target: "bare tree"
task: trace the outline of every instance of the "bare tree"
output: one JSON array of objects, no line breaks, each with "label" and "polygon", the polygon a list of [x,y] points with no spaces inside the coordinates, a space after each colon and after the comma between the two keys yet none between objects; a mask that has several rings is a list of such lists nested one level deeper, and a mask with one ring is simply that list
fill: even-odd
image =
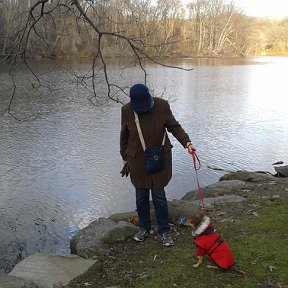
[{"label": "bare tree", "polygon": [[[158,0],[156,6],[156,12],[155,19],[157,19],[157,26],[153,25],[153,27],[158,27],[157,31],[159,31],[158,36],[158,42],[161,41],[158,52],[161,54],[167,55],[176,54],[175,50],[179,49],[179,42],[181,42],[186,38],[182,33],[181,24],[184,22],[180,20],[184,18],[184,10],[181,1],[177,0]],[[173,42],[178,45],[164,45],[167,43],[171,43]]]},{"label": "bare tree", "polygon": [[[148,42],[152,34],[158,33],[149,26],[148,16],[152,10],[150,0],[125,1],[109,0],[58,0],[54,1],[48,0],[32,0],[27,3],[26,11],[23,11],[19,29],[12,36],[16,41],[5,54],[4,61],[9,60],[11,64],[9,72],[13,83],[13,90],[6,110],[10,115],[19,120],[13,113],[12,106],[17,86],[14,77],[13,69],[20,59],[27,66],[39,85],[41,85],[41,80],[39,76],[32,68],[29,61],[31,54],[38,54],[53,55],[56,49],[68,42],[62,39],[68,37],[73,33],[73,40],[77,39],[75,35],[83,34],[83,31],[90,36],[83,39],[93,39],[92,43],[94,48],[92,54],[91,69],[85,75],[77,76],[78,82],[85,86],[90,85],[92,89],[93,96],[96,101],[99,95],[97,76],[102,75],[107,88],[107,95],[109,99],[121,103],[120,94],[127,94],[128,87],[110,81],[107,65],[107,44],[114,41],[116,48],[126,49],[126,53],[131,56],[131,63],[138,66],[143,75],[143,83],[147,82],[147,72],[144,65],[148,61],[167,67],[188,70],[193,70],[167,65],[154,58],[152,51],[156,51],[162,43],[158,44]],[[122,11],[116,8],[121,1]],[[22,1],[13,0],[9,0],[18,4]],[[170,44],[167,38],[165,45]]]},{"label": "bare tree", "polygon": [[194,33],[193,42],[193,46],[197,53],[206,53],[209,55],[220,55],[224,53],[222,51],[232,50],[239,51],[237,47],[239,39],[239,35],[241,33],[239,22],[240,19],[244,20],[244,16],[240,10],[236,8],[232,1],[230,4],[223,0],[195,0],[188,5],[189,16],[189,20],[193,28]]},{"label": "bare tree", "polygon": [[192,44],[196,52],[197,53],[198,53],[203,49],[204,45],[204,41],[206,33],[206,29],[205,24],[207,16],[207,4],[206,6],[207,1],[205,0],[198,0],[194,2],[192,2],[188,5],[189,19],[192,27],[193,33]]}]

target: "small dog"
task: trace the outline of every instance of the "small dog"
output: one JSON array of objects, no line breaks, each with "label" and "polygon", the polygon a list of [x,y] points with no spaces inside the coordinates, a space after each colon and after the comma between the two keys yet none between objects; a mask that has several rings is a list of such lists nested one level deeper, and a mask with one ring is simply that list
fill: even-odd
[{"label": "small dog", "polygon": [[216,231],[216,230],[212,224],[210,219],[205,213],[201,211],[190,220],[184,224],[190,226],[196,229],[191,233],[194,238],[194,243],[197,247],[195,252],[198,259],[197,263],[192,266],[197,269],[202,263],[205,255],[208,255],[213,262],[217,265],[217,267],[209,265],[208,264],[207,268],[216,269],[220,268],[227,269],[231,267],[234,263],[234,257],[232,251],[229,246],[224,240]]}]

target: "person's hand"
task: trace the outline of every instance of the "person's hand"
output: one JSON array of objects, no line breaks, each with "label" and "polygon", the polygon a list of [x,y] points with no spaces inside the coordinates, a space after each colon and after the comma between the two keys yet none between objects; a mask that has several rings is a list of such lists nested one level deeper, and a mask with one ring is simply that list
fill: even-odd
[{"label": "person's hand", "polygon": [[130,171],[129,170],[128,163],[127,160],[123,167],[121,171],[120,172],[120,173],[122,177],[126,176],[127,177],[128,176]]},{"label": "person's hand", "polygon": [[191,142],[189,142],[186,144],[187,150],[188,148],[188,153],[192,155],[194,152],[195,154],[196,149],[194,147]]}]

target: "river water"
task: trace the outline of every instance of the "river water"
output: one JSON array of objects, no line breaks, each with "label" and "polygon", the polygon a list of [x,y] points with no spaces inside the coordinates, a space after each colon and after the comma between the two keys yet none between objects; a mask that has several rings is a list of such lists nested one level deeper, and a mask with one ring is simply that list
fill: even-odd
[{"label": "river water", "polygon": [[[13,113],[22,121],[17,121],[6,113],[2,115],[8,104],[13,85],[5,67],[0,68],[0,138],[0,244],[0,269],[8,272],[17,261],[28,255],[38,252],[69,253],[69,239],[80,229],[99,217],[107,217],[113,213],[135,210],[134,190],[128,178],[122,178],[119,172],[123,166],[119,154],[120,104],[102,99],[101,105],[91,105],[89,91],[76,84],[71,74],[70,65],[79,75],[88,69],[88,63],[44,63],[40,62],[33,65],[38,74],[43,72],[40,86],[27,69],[19,68],[15,77],[17,88],[12,108]],[[287,79],[288,57],[258,57],[241,59],[188,59],[174,60],[171,64],[186,68],[196,68],[190,72],[165,68],[153,65],[147,65],[149,85],[154,95],[168,99],[174,114],[191,138],[202,164],[199,176],[201,187],[216,182],[223,173],[209,167],[219,168],[230,171],[243,170],[260,170],[274,173],[272,163],[279,160],[287,161],[288,141],[288,113]],[[166,189],[169,200],[182,198],[189,191],[196,189],[195,174],[193,170],[192,159],[171,135],[174,163],[172,180]],[[141,74],[134,66],[122,72],[118,63],[109,66],[111,79],[128,85],[142,81]],[[97,87],[106,87],[101,83],[97,83]],[[127,103],[128,98],[121,98]]]}]

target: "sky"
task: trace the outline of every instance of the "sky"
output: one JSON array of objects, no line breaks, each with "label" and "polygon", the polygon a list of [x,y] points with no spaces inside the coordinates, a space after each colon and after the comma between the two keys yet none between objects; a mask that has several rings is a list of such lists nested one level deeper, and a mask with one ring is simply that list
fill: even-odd
[{"label": "sky", "polygon": [[249,16],[266,17],[273,17],[280,18],[286,16],[288,16],[288,0],[234,0],[235,5],[240,8],[244,10],[245,14]]},{"label": "sky", "polygon": [[[233,0],[234,3],[236,7],[238,7],[242,9],[246,15],[251,16],[261,17],[278,18],[282,18],[286,16],[288,16],[288,0]],[[183,3],[188,3],[192,1],[193,0],[182,0]],[[227,0],[225,1],[229,2],[232,0]]]}]

